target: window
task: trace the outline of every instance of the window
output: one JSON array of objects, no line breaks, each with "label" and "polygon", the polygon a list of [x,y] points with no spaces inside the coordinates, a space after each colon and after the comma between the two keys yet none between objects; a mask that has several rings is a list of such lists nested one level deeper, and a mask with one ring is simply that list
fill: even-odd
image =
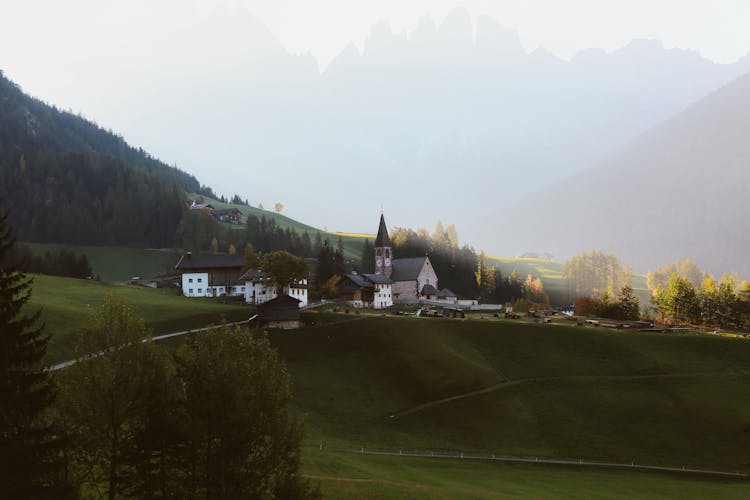
[{"label": "window", "polygon": [[385,256],[386,258],[390,258],[390,249],[386,248],[385,251]]},{"label": "window", "polygon": [[202,293],[202,288],[198,288],[198,290],[197,290],[199,294]]},{"label": "window", "polygon": [[188,292],[188,294],[192,295],[193,294],[193,290],[191,287]]},{"label": "window", "polygon": [[197,281],[198,283],[202,283],[202,278],[198,278]]},{"label": "window", "polygon": [[245,287],[243,287],[245,286],[241,287],[241,292],[244,292],[245,291]]},{"label": "window", "polygon": [[384,249],[380,248],[377,248],[376,250],[376,254],[377,256],[381,256],[382,254],[382,250]]},{"label": "window", "polygon": [[193,283],[193,278],[189,278],[188,281],[189,283]]}]

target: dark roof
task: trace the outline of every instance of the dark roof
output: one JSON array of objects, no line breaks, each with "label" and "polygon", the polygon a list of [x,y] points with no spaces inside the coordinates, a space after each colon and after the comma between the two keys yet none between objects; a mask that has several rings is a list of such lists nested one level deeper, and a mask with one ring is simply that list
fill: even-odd
[{"label": "dark roof", "polygon": [[299,304],[301,301],[288,295],[281,295],[273,299],[258,305],[258,313],[260,321],[275,321],[296,320],[300,319]]},{"label": "dark roof", "polygon": [[262,270],[255,268],[250,268],[245,273],[240,276],[239,280],[250,281],[261,281],[267,278],[266,274]]},{"label": "dark roof", "polygon": [[438,291],[433,285],[429,284],[425,284],[422,289],[421,294],[422,295],[438,295]]},{"label": "dark roof", "polygon": [[391,247],[391,243],[386,225],[383,214],[381,215],[378,232],[376,238],[375,242],[374,247]]},{"label": "dark roof", "polygon": [[363,288],[372,288],[373,285],[366,279],[362,275],[350,273],[345,275],[345,277],[352,282],[357,286]]},{"label": "dark roof", "polygon": [[392,280],[383,275],[379,274],[364,274],[363,276],[372,283],[377,284],[392,284]]},{"label": "dark roof", "polygon": [[198,204],[193,201],[193,204],[189,207],[194,210],[199,210],[203,209],[208,208],[213,210],[215,208],[213,206],[207,203],[202,203]]},{"label": "dark roof", "polygon": [[444,289],[440,290],[438,295],[441,297],[457,297],[457,295],[449,289],[447,288],[442,288]]},{"label": "dark roof", "polygon": [[396,259],[392,260],[392,268],[391,281],[403,281],[416,280],[428,257],[416,257],[412,258]]},{"label": "dark roof", "polygon": [[241,268],[243,263],[243,258],[241,255],[223,254],[195,254],[187,253],[182,256],[176,265],[175,269],[186,271],[186,270],[199,269],[237,268]]}]

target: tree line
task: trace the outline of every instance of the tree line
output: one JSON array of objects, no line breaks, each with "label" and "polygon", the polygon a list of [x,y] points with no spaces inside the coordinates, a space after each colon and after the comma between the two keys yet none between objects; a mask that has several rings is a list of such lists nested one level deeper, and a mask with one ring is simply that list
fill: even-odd
[{"label": "tree line", "polygon": [[0,261],[0,265],[8,265],[13,262],[23,262],[25,270],[30,273],[68,277],[81,279],[90,278],[97,279],[93,274],[89,260],[85,254],[79,254],[63,248],[55,252],[45,251],[42,255],[34,254],[28,246],[17,244],[9,249],[4,260]]}]

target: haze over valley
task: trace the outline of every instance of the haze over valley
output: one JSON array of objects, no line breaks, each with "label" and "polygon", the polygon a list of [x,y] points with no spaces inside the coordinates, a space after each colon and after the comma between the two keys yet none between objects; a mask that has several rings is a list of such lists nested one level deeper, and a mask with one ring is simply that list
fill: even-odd
[{"label": "haze over valley", "polygon": [[[544,202],[545,188],[571,178],[583,179],[647,131],[750,70],[750,56],[720,65],[691,50],[667,49],[657,40],[635,40],[608,52],[592,47],[564,61],[543,48],[526,50],[517,33],[497,19],[456,8],[444,18],[422,17],[413,28],[396,33],[385,20],[373,25],[361,48],[350,42],[324,67],[310,55],[291,54],[264,24],[242,7],[220,6],[197,18],[178,11],[168,37],[147,23],[137,36],[149,52],[128,54],[114,45],[112,57],[90,64],[55,66],[61,79],[60,104],[96,120],[167,163],[177,165],[222,194],[238,193],[255,204],[282,201],[289,214],[321,228],[362,232],[368,215],[384,206],[393,221],[404,227],[431,226],[438,219],[457,225],[464,241],[495,254],[516,255],[528,250],[549,252],[562,259],[593,244],[608,251],[624,251],[621,257],[643,271],[673,254],[644,255],[642,249],[620,245],[604,228],[596,230],[597,242],[570,241],[571,234],[541,231],[505,233],[511,221],[528,228],[542,220],[557,227],[572,228],[570,221],[587,220],[587,215],[563,203],[552,208]],[[701,264],[719,271],[745,271],[726,259],[720,241],[699,256]],[[682,246],[698,243],[697,219],[683,216],[671,230],[683,235]],[[703,196],[694,176],[681,179],[696,196]],[[651,172],[638,165],[641,186],[652,184]],[[585,195],[591,213],[603,213],[597,198]],[[86,99],[66,100],[64,88],[72,88]],[[543,210],[511,209],[536,205]]]}]

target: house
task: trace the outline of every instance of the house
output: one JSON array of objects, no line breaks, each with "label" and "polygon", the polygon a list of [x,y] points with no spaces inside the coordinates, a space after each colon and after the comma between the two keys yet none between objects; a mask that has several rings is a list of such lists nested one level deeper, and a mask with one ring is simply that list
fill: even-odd
[{"label": "house", "polygon": [[300,314],[300,301],[288,295],[282,295],[258,305],[258,320],[261,326],[269,328],[280,329],[295,329],[301,327]]},{"label": "house", "polygon": [[181,275],[181,286],[182,294],[187,297],[203,297],[236,296],[245,294],[245,284],[240,279],[243,262],[242,256],[227,254],[194,254],[187,252],[179,260],[175,268]]},{"label": "house", "polygon": [[240,210],[236,208],[229,208],[227,209],[213,209],[211,212],[211,216],[220,221],[224,222],[228,222],[234,224],[240,224],[241,220],[242,214]]},{"label": "house", "polygon": [[198,203],[197,204],[195,200],[193,200],[190,206],[190,210],[206,210],[210,213],[214,210],[213,206],[207,203]]},{"label": "house", "polygon": [[368,308],[381,309],[393,306],[391,280],[382,275],[376,274],[359,274],[352,272],[344,276],[339,286],[338,298],[345,301],[348,305],[358,308]]},{"label": "house", "polygon": [[379,227],[375,242],[375,274],[384,276],[392,281],[392,302],[417,302],[421,300],[428,300],[437,299],[438,291],[438,277],[427,256],[410,258],[393,259],[392,247],[387,228],[383,215],[381,214]]},{"label": "house", "polygon": [[[255,268],[250,269],[240,276],[239,281],[244,284],[244,294],[246,303],[258,305],[270,301],[278,296],[269,276],[260,269]],[[306,278],[291,285],[285,287],[283,291],[285,295],[291,296],[299,301],[299,307],[306,307],[308,303],[308,283]]]}]

